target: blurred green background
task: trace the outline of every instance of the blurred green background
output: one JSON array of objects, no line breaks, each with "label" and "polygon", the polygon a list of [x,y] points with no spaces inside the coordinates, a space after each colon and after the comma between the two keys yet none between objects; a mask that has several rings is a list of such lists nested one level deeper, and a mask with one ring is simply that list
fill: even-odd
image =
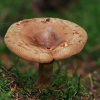
[{"label": "blurred green background", "polygon": [[3,59],[2,54],[4,55],[7,54],[10,58],[11,60],[16,56],[8,50],[4,43],[3,38],[9,26],[13,23],[20,20],[25,19],[33,18],[38,17],[54,17],[61,18],[63,19],[72,21],[78,24],[85,29],[88,35],[88,40],[82,52],[69,59],[81,59],[84,61],[88,61],[92,62],[93,61],[95,62],[97,66],[100,65],[100,0],[57,0],[46,0],[48,1],[42,0],[5,0],[1,0],[0,3],[0,57],[1,61]]},{"label": "blurred green background", "polygon": [[[72,89],[72,91],[77,91],[75,85],[76,87],[78,80],[79,82],[81,81],[76,79],[75,73],[77,73],[81,74],[83,81],[82,82],[87,89],[88,91],[89,96],[88,94],[86,97],[91,96],[94,98],[95,94],[91,89],[92,88],[96,89],[96,90],[100,96],[100,47],[100,0],[0,0],[0,80],[0,92],[1,92],[0,97],[7,98],[7,99],[4,100],[8,100],[7,95],[8,97],[11,96],[11,90],[9,89],[13,87],[13,85],[8,88],[8,83],[13,82],[11,83],[15,85],[18,81],[19,87],[26,89],[25,91],[29,89],[31,93],[31,89],[33,89],[33,94],[34,92],[34,87],[32,88],[33,84],[34,78],[36,78],[37,77],[33,75],[33,72],[37,71],[37,67],[33,67],[36,69],[32,71],[33,62],[28,62],[21,59],[20,60],[16,65],[17,60],[17,56],[14,54],[9,50],[7,48],[4,42],[4,34],[5,36],[7,30],[10,26],[13,23],[20,20],[32,18],[41,17],[49,17],[60,18],[74,22],[79,25],[85,29],[88,35],[88,39],[86,44],[83,50],[78,54],[62,61],[59,63],[54,63],[56,67],[57,66],[58,70],[62,68],[64,65],[64,68],[68,70],[73,76],[73,77],[68,74],[67,78],[70,79],[67,81],[71,84],[70,86]],[[25,74],[20,73],[15,70],[9,70],[9,69],[13,67],[13,65],[16,66],[17,64],[17,67],[21,72],[25,72]],[[94,87],[92,87],[92,82],[88,82],[92,80],[89,77],[90,73],[92,76],[96,75],[93,78]],[[13,75],[12,73],[17,76],[11,77],[9,79],[9,76],[6,68],[8,68],[8,70]],[[58,85],[61,76],[57,78],[56,79],[53,75],[54,81],[55,83],[56,81],[55,79],[59,80],[57,82]],[[82,84],[82,91],[83,95],[87,92],[85,91],[84,93],[84,89]],[[31,76],[30,80],[31,81],[26,82],[29,78],[25,77],[27,76]],[[70,93],[71,97],[73,97],[74,93],[76,93],[75,92]],[[5,72],[4,75],[1,69],[2,67]],[[38,66],[38,63],[34,63],[35,66]],[[24,87],[23,82],[27,83]],[[81,99],[84,100],[91,100],[89,99]],[[12,82],[13,78],[16,80]],[[94,96],[90,93],[93,92]],[[74,79],[76,81],[70,81]],[[47,98],[49,94],[47,92]],[[79,93],[79,98],[81,96]],[[66,72],[65,72],[67,75],[67,70]],[[74,88],[71,87],[75,86],[74,87]],[[70,87],[68,90],[69,91]]]}]

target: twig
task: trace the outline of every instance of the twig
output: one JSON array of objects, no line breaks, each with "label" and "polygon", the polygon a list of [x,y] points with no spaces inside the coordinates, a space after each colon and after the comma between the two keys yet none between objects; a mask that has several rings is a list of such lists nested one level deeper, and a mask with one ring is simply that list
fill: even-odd
[{"label": "twig", "polygon": [[12,69],[14,66],[16,70],[17,69],[16,65],[18,62],[20,58],[18,57],[13,66],[8,69],[9,71],[12,70]]},{"label": "twig", "polygon": [[91,74],[89,74],[90,83],[90,87],[91,91],[94,96],[95,100],[99,100],[98,96],[97,95],[94,91],[94,86]]},{"label": "twig", "polygon": [[64,84],[61,85],[57,88],[60,89],[64,87],[66,85]]},{"label": "twig", "polygon": [[8,73],[9,73],[7,69],[3,66],[1,66],[1,69]]}]

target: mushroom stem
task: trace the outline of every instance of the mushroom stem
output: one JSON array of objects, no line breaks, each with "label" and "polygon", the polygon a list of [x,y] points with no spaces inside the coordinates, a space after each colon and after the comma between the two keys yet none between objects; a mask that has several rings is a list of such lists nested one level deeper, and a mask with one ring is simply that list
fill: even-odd
[{"label": "mushroom stem", "polygon": [[52,76],[53,68],[53,61],[49,63],[40,63],[39,66],[39,70],[37,84],[38,86],[44,88],[47,86],[45,85],[50,85],[51,80]]}]

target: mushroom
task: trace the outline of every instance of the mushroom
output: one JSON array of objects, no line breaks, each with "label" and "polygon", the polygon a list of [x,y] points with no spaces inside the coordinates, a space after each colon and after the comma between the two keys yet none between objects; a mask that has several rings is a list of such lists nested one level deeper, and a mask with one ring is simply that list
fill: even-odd
[{"label": "mushroom", "polygon": [[57,18],[35,18],[31,19],[27,19],[17,22],[10,26],[4,38],[5,43],[10,50],[17,55],[22,58],[28,61],[32,61],[40,63],[39,64],[39,69],[38,74],[37,85],[41,87],[45,87],[46,85],[50,85],[51,80],[52,76],[53,66],[53,62],[56,60],[60,60],[65,59],[80,52],[83,48],[87,40],[87,34],[83,28],[72,22],[65,20],[64,20]]}]

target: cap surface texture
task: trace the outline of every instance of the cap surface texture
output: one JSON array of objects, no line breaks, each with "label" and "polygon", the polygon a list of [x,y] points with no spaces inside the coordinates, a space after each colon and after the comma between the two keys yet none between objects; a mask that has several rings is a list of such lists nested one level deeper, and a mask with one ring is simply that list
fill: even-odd
[{"label": "cap surface texture", "polygon": [[17,22],[11,25],[8,30],[6,34],[4,39],[5,43],[10,50],[17,55],[22,58],[29,61],[33,61],[41,63],[48,63],[52,61],[53,60],[59,60],[67,58],[80,52],[83,48],[87,40],[87,34],[83,28],[82,28],[78,25],[74,23],[69,21],[56,18],[34,18],[32,19],[28,19]]}]

